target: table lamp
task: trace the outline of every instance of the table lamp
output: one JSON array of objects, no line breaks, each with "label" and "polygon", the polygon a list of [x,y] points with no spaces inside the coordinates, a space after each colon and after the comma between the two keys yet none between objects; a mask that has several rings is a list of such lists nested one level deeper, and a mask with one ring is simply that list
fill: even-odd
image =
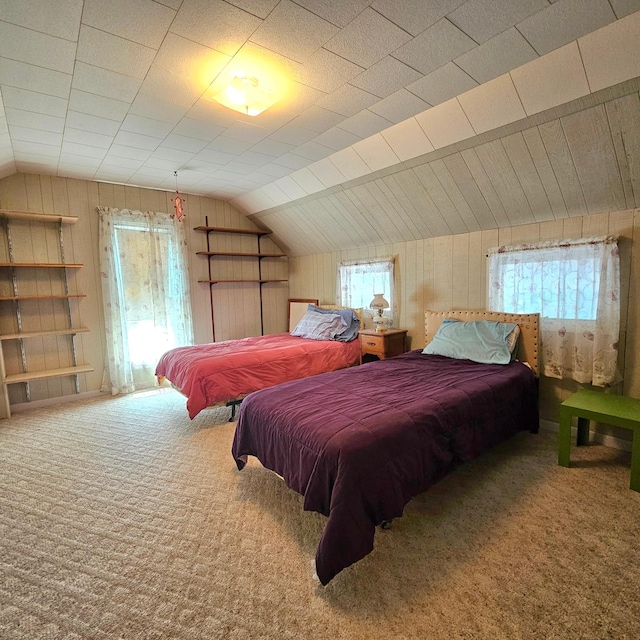
[{"label": "table lamp", "polygon": [[379,294],[374,294],[374,297],[369,306],[373,309],[377,310],[377,315],[372,319],[375,326],[375,331],[380,332],[384,331],[386,326],[387,321],[383,316],[383,310],[389,308],[389,303],[380,292]]}]

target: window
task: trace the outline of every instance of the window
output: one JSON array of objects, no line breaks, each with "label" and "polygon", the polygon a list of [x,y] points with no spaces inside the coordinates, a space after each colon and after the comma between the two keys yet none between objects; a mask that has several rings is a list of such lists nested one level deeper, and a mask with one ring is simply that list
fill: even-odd
[{"label": "window", "polygon": [[107,344],[109,381],[105,381],[106,390],[110,389],[113,394],[126,393],[155,385],[155,366],[163,353],[172,348],[192,343],[191,315],[184,233],[184,228],[167,214],[100,208],[100,252]]},{"label": "window", "polygon": [[616,237],[606,237],[541,243],[491,249],[489,253],[489,280],[488,305],[491,310],[515,313],[537,313],[541,314],[542,357],[545,375],[557,378],[569,377],[580,382],[603,386],[612,384],[620,379],[616,368],[620,314],[619,303],[619,255]]},{"label": "window", "polygon": [[395,306],[396,306],[394,286],[394,258],[383,258],[381,259],[367,259],[344,261],[338,267],[338,300],[340,305],[355,308],[368,309],[375,294],[382,293],[384,297],[389,303],[389,309],[385,310],[384,315],[389,321],[389,325],[393,323]]}]

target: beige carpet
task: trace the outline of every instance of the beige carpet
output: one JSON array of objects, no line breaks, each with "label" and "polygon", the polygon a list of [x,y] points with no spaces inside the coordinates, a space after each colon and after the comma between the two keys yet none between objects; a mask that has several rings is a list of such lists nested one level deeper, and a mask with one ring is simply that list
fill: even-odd
[{"label": "beige carpet", "polygon": [[230,453],[234,424],[225,423],[227,410],[208,411],[189,422],[181,395],[172,392],[79,402],[56,409],[32,409],[0,423],[0,639],[17,639],[332,639],[640,639],[640,494],[629,491],[629,456],[598,445],[572,451],[579,464],[569,470],[556,466],[555,434],[521,434],[412,501],[390,531],[377,532],[375,552],[322,588],[312,577],[313,558],[324,517],[301,510],[302,499],[254,461],[242,472],[237,472]]}]

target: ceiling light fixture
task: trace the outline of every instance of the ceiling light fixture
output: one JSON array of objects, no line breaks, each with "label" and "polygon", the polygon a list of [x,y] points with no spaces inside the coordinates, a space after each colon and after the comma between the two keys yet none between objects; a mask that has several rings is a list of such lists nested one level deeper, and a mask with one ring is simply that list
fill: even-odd
[{"label": "ceiling light fixture", "polygon": [[213,100],[231,109],[250,116],[257,116],[278,101],[279,97],[266,87],[260,85],[259,80],[253,76],[243,75],[234,75],[230,83],[223,89],[212,96]]}]

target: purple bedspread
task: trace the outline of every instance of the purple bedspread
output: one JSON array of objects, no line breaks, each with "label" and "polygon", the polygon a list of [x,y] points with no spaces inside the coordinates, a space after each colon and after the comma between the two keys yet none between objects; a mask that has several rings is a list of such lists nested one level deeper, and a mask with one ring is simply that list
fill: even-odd
[{"label": "purple bedspread", "polygon": [[488,365],[423,354],[418,350],[390,359],[290,382],[250,394],[242,404],[231,452],[239,469],[243,469],[248,455],[254,455],[266,467],[281,475],[288,486],[304,496],[304,509],[319,512],[328,517],[316,554],[316,572],[322,584],[327,584],[337,573],[372,552],[376,525],[402,515],[405,504],[463,462],[471,460],[485,450],[521,430],[538,431],[537,383],[530,369],[522,364]]}]

